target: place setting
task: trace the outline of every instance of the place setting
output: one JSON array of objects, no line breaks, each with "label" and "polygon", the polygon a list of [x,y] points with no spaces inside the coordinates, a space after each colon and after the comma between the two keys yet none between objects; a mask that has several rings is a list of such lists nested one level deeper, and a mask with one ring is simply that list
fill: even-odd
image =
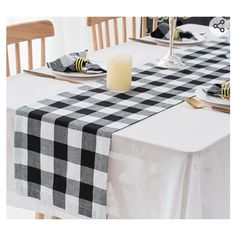
[{"label": "place setting", "polygon": [[206,87],[204,86],[198,87],[195,92],[196,98],[190,98],[186,99],[186,102],[193,106],[195,108],[211,108],[211,109],[227,113],[230,113],[230,82],[224,82],[226,83],[219,84],[215,84],[211,86]]},{"label": "place setting", "polygon": [[47,78],[50,78],[65,81],[73,83],[81,83],[81,79],[82,81],[86,80],[90,81],[92,79],[101,78],[105,76],[106,76],[106,70],[104,69],[94,62],[91,62],[87,57],[88,50],[83,51],[71,53],[63,56],[51,62],[47,62],[46,66],[49,70],[50,71],[45,70],[46,72],[35,71],[31,70],[24,70],[24,72]]},{"label": "place setting", "polygon": [[221,105],[230,106],[230,82],[224,82],[226,83],[219,84],[215,84],[209,87],[199,87],[196,91],[196,96],[201,99],[207,102]]},{"label": "place setting", "polygon": [[[198,34],[188,31],[182,29],[181,26],[177,26],[172,29],[172,24],[173,24],[177,25],[176,18],[174,23],[169,24],[163,21],[167,21],[170,19],[167,17],[159,17],[158,20],[159,24],[157,28],[152,32],[151,32],[149,37],[154,38],[156,39],[154,40],[160,43],[169,44],[171,32],[173,30],[172,35],[173,33],[173,45],[194,45],[203,43],[205,39],[204,34],[206,33],[202,32]],[[187,17],[183,17],[183,19],[187,19]]]},{"label": "place setting", "polygon": [[[174,20],[175,22],[171,21],[173,17],[151,17],[152,19],[157,21],[158,23],[156,28],[154,28],[152,32],[146,34],[143,38],[139,39],[131,38],[130,39],[137,42],[155,45],[159,45],[164,47],[168,47],[170,43],[170,39],[172,34],[173,36],[173,47],[177,49],[178,49],[183,46],[188,46],[197,45],[203,43],[205,40],[205,32],[195,33],[197,32],[191,32],[191,30],[185,30],[181,28],[183,27],[175,25],[177,24],[176,17]],[[179,17],[179,19],[186,19],[189,17]]]}]

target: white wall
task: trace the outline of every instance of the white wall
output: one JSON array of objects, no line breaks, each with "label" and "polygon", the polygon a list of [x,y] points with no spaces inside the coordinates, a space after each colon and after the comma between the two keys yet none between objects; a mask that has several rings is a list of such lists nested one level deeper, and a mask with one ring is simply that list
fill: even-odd
[{"label": "white wall", "polygon": [[[86,21],[86,17],[55,17],[51,18],[25,17],[7,17],[7,25],[15,24],[22,22],[33,21],[43,19],[47,19],[52,21],[54,26],[55,33],[55,37],[49,38],[46,41],[46,61],[51,61],[63,55],[71,52],[80,51],[87,49],[92,50],[92,45],[91,34],[90,30],[87,26]],[[40,67],[40,46],[39,41],[35,40],[33,43],[34,63],[34,67]],[[27,68],[27,43],[21,43],[21,60],[22,68]],[[14,47],[10,45],[9,50],[9,55],[11,71],[11,75],[15,73],[15,66]],[[131,29],[131,20],[130,16],[127,20],[127,35],[130,35]],[[137,18],[137,32],[139,32],[140,26],[140,20],[141,19]],[[110,30],[111,35],[113,30],[112,23],[111,21]],[[118,26],[122,23],[120,18],[118,21]],[[114,39],[111,37],[111,43]],[[119,33],[121,34],[121,30]]]}]

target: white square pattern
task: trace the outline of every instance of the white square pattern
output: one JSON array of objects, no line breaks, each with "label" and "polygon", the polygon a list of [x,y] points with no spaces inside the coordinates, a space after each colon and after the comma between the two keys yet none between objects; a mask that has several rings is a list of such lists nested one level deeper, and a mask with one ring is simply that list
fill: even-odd
[{"label": "white square pattern", "polygon": [[36,102],[32,104],[31,103],[30,107],[35,109],[39,109],[46,106],[45,104],[37,102]]},{"label": "white square pattern", "polygon": [[46,121],[41,121],[41,137],[42,139],[46,139],[49,140],[54,141],[54,127],[55,125],[50,123],[44,122]]},{"label": "white square pattern", "polygon": [[52,114],[56,114],[61,116],[65,116],[73,112],[65,109],[58,109],[54,111],[53,110]]},{"label": "white square pattern", "polygon": [[78,148],[81,148],[82,142],[82,133],[81,131],[68,128],[68,142],[70,145],[70,146]]},{"label": "white square pattern", "polygon": [[92,106],[90,105],[92,104],[82,101],[79,102],[72,105],[79,108],[86,108],[90,106]]},{"label": "white square pattern", "polygon": [[145,84],[139,81],[132,81],[132,86],[136,87],[140,87]]},{"label": "white square pattern", "polygon": [[209,72],[210,71],[204,68],[201,69],[200,70],[199,68],[198,73],[208,74]]},{"label": "white square pattern", "polygon": [[44,202],[48,204],[53,205],[53,190],[42,185],[41,186],[41,190],[40,195],[42,202]]},{"label": "white square pattern", "polygon": [[120,110],[116,109],[107,107],[105,108],[104,108],[99,111],[100,113],[111,114],[118,112]]},{"label": "white square pattern", "polygon": [[178,100],[169,98],[170,99],[167,99],[164,101],[165,103],[173,105],[179,103],[179,101]]},{"label": "white square pattern", "polygon": [[19,148],[15,148],[14,150],[14,154],[15,160],[14,158],[14,163],[19,164],[21,164],[27,166],[28,160],[28,151],[25,149]]},{"label": "white square pattern", "polygon": [[94,202],[92,204],[92,217],[96,219],[102,219],[106,218],[107,212],[107,207],[105,206],[100,205]]},{"label": "white square pattern", "polygon": [[65,204],[68,211],[73,213],[76,214],[78,213],[79,203],[79,201],[77,197],[72,196],[68,194],[65,194]]},{"label": "white square pattern", "polygon": [[122,105],[127,106],[127,107],[136,105],[138,103],[136,102],[135,102],[127,100],[124,100],[120,102],[117,104]]},{"label": "white square pattern", "polygon": [[97,134],[96,141],[96,153],[98,153],[104,155],[109,155],[110,145],[110,138],[102,137],[98,135]]},{"label": "white square pattern", "polygon": [[80,117],[79,120],[84,121],[90,123],[94,122],[95,121],[100,119],[101,118],[92,116],[88,115],[85,115],[87,116]]},{"label": "white square pattern", "polygon": [[61,101],[65,99],[65,97],[64,96],[57,95],[53,96],[52,100],[53,99],[55,101]]},{"label": "white square pattern", "polygon": [[183,82],[178,80],[172,80],[172,81],[168,83],[168,84],[176,86],[180,86],[183,85]]},{"label": "white square pattern", "polygon": [[95,186],[102,189],[106,189],[107,187],[107,173],[100,171],[99,171],[95,169],[94,172],[94,180],[93,178],[94,186]]},{"label": "white square pattern", "polygon": [[224,68],[224,65],[220,64],[211,64],[210,66],[213,68],[219,69]]},{"label": "white square pattern", "polygon": [[28,196],[28,182],[24,180],[16,179],[14,179],[14,188],[15,192],[25,196]]},{"label": "white square pattern", "polygon": [[67,162],[67,178],[78,181],[80,181],[80,167],[81,169],[80,165],[72,163],[73,162]]},{"label": "white square pattern", "polygon": [[147,107],[145,110],[152,112],[159,112],[165,109],[166,108],[152,106],[151,107]]},{"label": "white square pattern", "polygon": [[137,114],[133,114],[127,117],[127,118],[135,120],[140,120],[146,118],[146,116]]},{"label": "white square pattern", "polygon": [[46,171],[44,172],[54,173],[54,158],[51,156],[46,155],[42,154],[40,154],[40,166],[41,170]]},{"label": "white square pattern", "polygon": [[147,93],[141,93],[135,96],[141,98],[145,99],[149,99],[154,97],[154,95],[151,95]]},{"label": "white square pattern", "polygon": [[15,131],[18,132],[27,133],[28,121],[27,123],[28,119],[28,118],[23,116],[17,115],[15,126]]},{"label": "white square pattern", "polygon": [[166,92],[170,90],[171,90],[171,88],[160,86],[154,88],[152,89],[158,92],[162,92],[160,93]]},{"label": "white square pattern", "polygon": [[92,98],[103,101],[109,99],[110,97],[110,96],[103,94],[98,94],[100,93],[97,94],[92,96]]},{"label": "white square pattern", "polygon": [[122,123],[118,122],[114,122],[110,124],[105,127],[120,129],[123,128],[127,126],[127,124]]}]

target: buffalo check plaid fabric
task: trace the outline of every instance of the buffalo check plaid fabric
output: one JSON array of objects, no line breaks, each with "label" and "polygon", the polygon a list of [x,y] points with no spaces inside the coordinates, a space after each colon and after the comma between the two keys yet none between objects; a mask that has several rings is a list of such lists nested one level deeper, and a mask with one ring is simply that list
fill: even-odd
[{"label": "buffalo check plaid fabric", "polygon": [[230,68],[229,61],[226,56],[230,46],[224,42],[211,41],[200,46],[196,46],[186,50],[180,55],[186,64],[186,68],[176,71],[158,68],[154,63],[149,63],[139,68],[134,68],[132,87],[131,91],[124,93],[118,93],[106,90],[104,80],[81,86],[73,91],[64,92],[50,98],[19,108],[16,113],[15,140],[15,177],[17,190],[20,194],[40,200],[49,206],[57,206],[70,214],[92,218],[106,218],[106,199],[108,162],[112,133],[169,108],[181,102],[187,97],[192,96],[196,87],[202,85],[210,85],[216,83],[221,83],[229,79]]}]

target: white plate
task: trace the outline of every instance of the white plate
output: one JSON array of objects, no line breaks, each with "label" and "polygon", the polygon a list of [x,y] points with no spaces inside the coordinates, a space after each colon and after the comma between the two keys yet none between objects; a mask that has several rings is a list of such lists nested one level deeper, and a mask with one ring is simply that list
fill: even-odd
[{"label": "white plate", "polygon": [[[184,39],[181,41],[174,41],[173,44],[176,45],[189,45],[198,44],[202,43],[205,39],[205,37],[201,35],[196,35],[194,36],[198,39],[197,40],[189,39]],[[169,40],[165,39],[156,39],[158,38],[154,39],[158,42],[163,43],[167,43],[165,44],[169,43]]]},{"label": "white plate", "polygon": [[97,74],[93,73],[95,74],[89,73],[85,73],[73,72],[67,73],[69,72],[64,72],[52,71],[57,75],[68,77],[79,78],[88,78],[101,77],[106,75],[106,73],[95,73]]},{"label": "white plate", "polygon": [[[230,100],[221,98],[219,97],[215,97],[207,95],[203,90],[202,91],[203,86],[199,86],[196,90],[195,93],[196,97],[200,99],[201,100],[202,100],[211,104],[227,106],[230,106]],[[206,87],[204,88],[208,88],[210,87]]]}]

